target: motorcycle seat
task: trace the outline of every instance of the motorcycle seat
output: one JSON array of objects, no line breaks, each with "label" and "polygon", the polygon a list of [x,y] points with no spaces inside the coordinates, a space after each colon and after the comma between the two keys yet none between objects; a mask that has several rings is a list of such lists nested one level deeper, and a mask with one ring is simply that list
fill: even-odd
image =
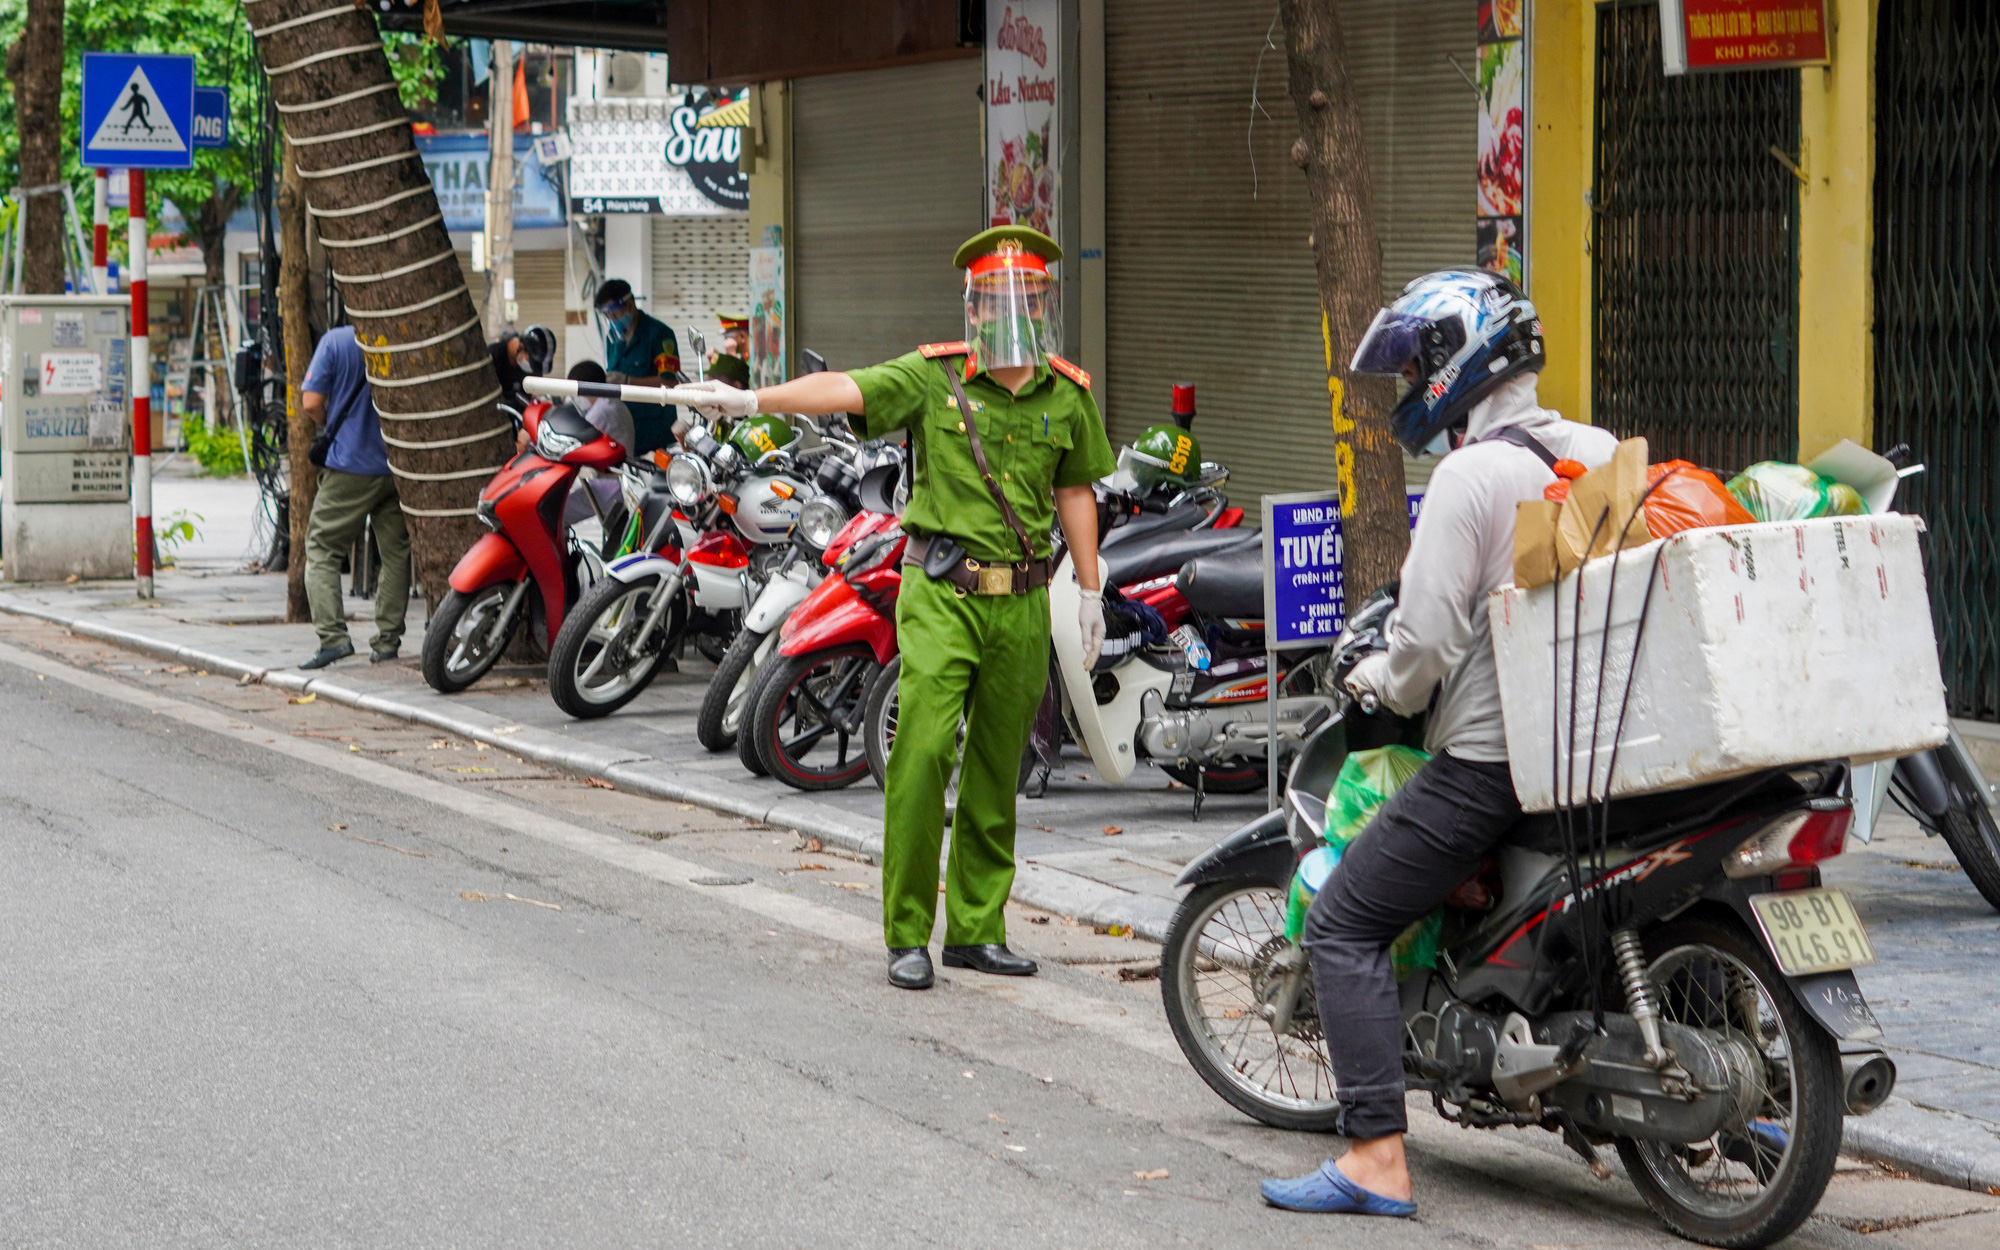
[{"label": "motorcycle seat", "polygon": [[1212,618],[1241,619],[1261,619],[1264,612],[1264,574],[1260,543],[1189,560],[1176,578],[1179,591],[1197,613]]},{"label": "motorcycle seat", "polygon": [[1157,534],[1164,531],[1188,532],[1205,511],[1199,504],[1185,503],[1161,513],[1142,513],[1114,526],[1100,538],[1100,551],[1135,541],[1144,536]]},{"label": "motorcycle seat", "polygon": [[550,427],[560,434],[576,439],[581,443],[588,444],[606,436],[603,432],[589,422],[576,407],[566,402],[551,406],[541,419],[542,424]]},{"label": "motorcycle seat", "polygon": [[1256,531],[1234,528],[1223,530],[1163,530],[1141,535],[1101,553],[1109,568],[1110,585],[1123,587],[1173,573],[1195,557],[1248,545],[1253,562],[1260,537]]},{"label": "motorcycle seat", "polygon": [[[1794,804],[1801,798],[1822,792],[1826,783],[1802,786],[1795,775],[1807,770],[1791,769],[1760,772],[1686,789],[1621,797],[1610,803],[1608,842],[1612,845],[1643,849],[1670,841],[1673,837],[1713,825],[1726,816],[1749,815]],[[1539,813],[1525,816],[1507,833],[1506,843],[1547,854],[1561,855],[1564,846],[1556,813]],[[1578,810],[1572,817],[1579,853],[1586,847],[1585,812]]]}]

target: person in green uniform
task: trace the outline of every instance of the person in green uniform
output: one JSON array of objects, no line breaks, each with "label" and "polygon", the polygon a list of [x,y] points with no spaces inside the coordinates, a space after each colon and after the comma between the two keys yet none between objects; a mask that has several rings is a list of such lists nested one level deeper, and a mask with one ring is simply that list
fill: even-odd
[{"label": "person in green uniform", "polygon": [[[611,279],[598,286],[593,303],[606,322],[605,367],[608,382],[638,386],[673,386],[680,369],[676,336],[670,327],[637,308],[630,285],[622,279]],[[638,445],[630,450],[638,456],[673,445],[674,407],[633,402],[630,406]]]},{"label": "person in green uniform", "polygon": [[1047,266],[1062,254],[1053,239],[1018,225],[987,230],[961,246],[955,261],[965,271],[966,339],[931,345],[871,368],[815,374],[750,392],[716,382],[699,384],[716,399],[700,411],[738,418],[766,410],[815,415],[847,412],[864,438],[905,430],[913,460],[913,488],[902,524],[910,536],[897,612],[901,670],[899,725],[887,769],[883,860],[883,914],[891,984],[910,989],[929,988],[945,793],[956,759],[959,720],[966,718],[965,749],[945,880],[944,964],[1002,975],[1032,975],[1037,965],[1007,949],[1003,908],[1014,876],[1015,804],[1020,759],[1048,677],[1051,522],[1060,522],[1082,594],[1080,620],[1087,658],[1093,662],[1104,637],[1093,482],[1116,465],[1085,372],[1059,356],[1057,288]]}]

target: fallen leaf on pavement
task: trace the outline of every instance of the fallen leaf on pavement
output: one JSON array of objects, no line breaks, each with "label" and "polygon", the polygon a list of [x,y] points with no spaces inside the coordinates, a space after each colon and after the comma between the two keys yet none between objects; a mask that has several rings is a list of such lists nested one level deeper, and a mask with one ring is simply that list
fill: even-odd
[{"label": "fallen leaf on pavement", "polygon": [[1079,772],[1073,774],[1074,779],[1082,781],[1089,781],[1092,777],[1087,773]]},{"label": "fallen leaf on pavement", "polygon": [[205,677],[210,675],[207,670],[196,670],[196,675]]},{"label": "fallen leaf on pavement", "polygon": [[181,674],[190,671],[189,665],[170,665],[165,668],[164,671],[175,674]]},{"label": "fallen leaf on pavement", "polygon": [[1115,924],[1094,926],[1094,932],[1098,934],[1116,937],[1128,936],[1131,932],[1130,926]]},{"label": "fallen leaf on pavement", "polygon": [[1221,1013],[1224,1019],[1232,1020],[1241,1018],[1244,1014],[1243,1008],[1227,1008]]},{"label": "fallen leaf on pavement", "polygon": [[867,887],[865,883],[853,882],[833,882],[839,888],[851,890],[865,890]]},{"label": "fallen leaf on pavement", "polygon": [[1045,825],[1036,825],[1035,828],[1041,831],[1050,832],[1054,832],[1052,827]]},{"label": "fallen leaf on pavement", "polygon": [[691,811],[696,810],[696,805],[692,804],[681,804],[678,810],[685,811]]},{"label": "fallen leaf on pavement", "polygon": [[816,837],[808,839],[804,850],[815,853],[820,852],[823,848],[821,841]]},{"label": "fallen leaf on pavement", "polygon": [[1127,982],[1133,982],[1159,979],[1162,972],[1158,964],[1148,966],[1134,967],[1120,967],[1119,972],[1119,980]]},{"label": "fallen leaf on pavement", "polygon": [[314,703],[317,697],[316,692],[297,696],[288,697],[287,703],[301,705],[306,705]]},{"label": "fallen leaf on pavement", "polygon": [[613,784],[600,778],[591,777],[584,779],[584,784],[590,787],[611,790],[616,788]]},{"label": "fallen leaf on pavement", "polygon": [[831,867],[823,864],[816,864],[800,861],[798,864],[797,871],[831,871]]},{"label": "fallen leaf on pavement", "polygon": [[80,575],[73,573],[65,578],[65,584],[72,584],[77,583],[80,579]]},{"label": "fallen leaf on pavement", "polygon": [[256,674],[245,672],[240,677],[237,684],[241,686],[252,684],[257,680]]},{"label": "fallen leaf on pavement", "polygon": [[483,751],[490,749],[489,744],[478,740],[474,740],[474,744],[477,749]]},{"label": "fallen leaf on pavement", "polygon": [[445,749],[450,745],[446,739],[439,739],[430,743],[428,749],[435,750],[440,750]]},{"label": "fallen leaf on pavement", "polygon": [[490,901],[488,896],[482,892],[474,891],[464,891],[460,893],[460,897],[469,901],[478,902],[483,902]]},{"label": "fallen leaf on pavement", "polygon": [[487,774],[496,773],[497,769],[489,767],[473,766],[466,766],[462,767],[453,767],[447,770],[456,773],[476,773]]},{"label": "fallen leaf on pavement", "polygon": [[1106,836],[1114,836],[1121,835],[1124,831],[1122,827],[1114,825],[1107,825],[1103,827],[1103,834]]},{"label": "fallen leaf on pavement", "polygon": [[347,839],[372,845],[393,851],[408,856],[421,858],[428,857],[428,853],[403,848],[383,841],[343,832],[341,836]]},{"label": "fallen leaf on pavement", "polygon": [[509,893],[505,893],[503,897],[509,900],[523,903],[551,910],[562,911],[561,905],[526,898]]},{"label": "fallen leaf on pavement", "polygon": [[359,752],[361,749],[357,744],[350,744],[348,748],[350,752]]},{"label": "fallen leaf on pavement", "polygon": [[996,1113],[989,1113],[988,1118],[993,1121],[1001,1123],[1006,1123],[1006,1121]]},{"label": "fallen leaf on pavement", "polygon": [[1005,1144],[1005,1148],[1010,1151],[1019,1153],[1024,1152],[1028,1149],[1024,1146],[1012,1144]]},{"label": "fallen leaf on pavement", "polygon": [[1046,916],[1034,916],[1029,918],[1029,923],[1046,925],[1050,923],[1050,918]]},{"label": "fallen leaf on pavement", "polygon": [[519,725],[512,725],[496,729],[492,732],[497,736],[515,734],[521,731],[523,727]]},{"label": "fallen leaf on pavement", "polygon": [[1165,1167],[1141,1171],[1135,1171],[1133,1175],[1135,1179],[1145,1181],[1170,1179],[1170,1172]]},{"label": "fallen leaf on pavement", "polygon": [[338,832],[347,830],[350,827],[345,822],[328,826],[328,830]]}]

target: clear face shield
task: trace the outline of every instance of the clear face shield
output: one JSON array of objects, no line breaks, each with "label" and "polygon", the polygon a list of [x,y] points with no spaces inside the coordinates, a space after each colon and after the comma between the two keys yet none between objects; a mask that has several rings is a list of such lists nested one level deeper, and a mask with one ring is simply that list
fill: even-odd
[{"label": "clear face shield", "polygon": [[1048,355],[1061,353],[1061,322],[1058,288],[1048,272],[1006,264],[981,272],[968,271],[966,283],[966,341],[974,348],[980,367],[988,369],[1040,364]]}]

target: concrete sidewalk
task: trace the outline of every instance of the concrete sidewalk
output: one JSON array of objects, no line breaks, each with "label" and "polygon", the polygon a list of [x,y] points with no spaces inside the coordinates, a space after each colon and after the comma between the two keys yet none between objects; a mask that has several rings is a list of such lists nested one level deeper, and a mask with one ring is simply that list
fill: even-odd
[{"label": "concrete sidewalk", "polygon": [[[711,808],[793,830],[872,861],[880,853],[880,794],[867,780],[847,790],[808,796],[743,770],[732,752],[711,756],[693,740],[693,722],[711,667],[692,655],[617,716],[573,722],[553,706],[538,668],[502,667],[464,695],[442,697],[423,684],[414,659],[422,647],[418,610],[401,661],[376,667],[356,658],[311,675],[295,668],[317,646],[310,626],[283,624],[283,577],[236,572],[241,562],[190,557],[159,577],[157,600],[136,601],[129,583],[11,586],[0,592],[0,610],[56,621],[77,633],[219,673],[230,673],[496,743],[527,759],[606,780],[622,789]],[[1901,1073],[1898,1096],[1874,1116],[1846,1121],[1848,1150],[1927,1179],[2000,1194],[2000,997],[1993,992],[2000,963],[2000,920],[1972,888],[1944,846],[1898,814],[1884,820],[1871,847],[1855,843],[1827,869],[1828,882],[1850,891],[1876,940],[1881,963],[1858,974]],[[1098,783],[1087,760],[1072,755],[1043,800],[1022,800],[1018,899],[1096,925],[1123,925],[1153,941],[1163,940],[1178,898],[1171,882],[1188,860],[1263,809],[1262,796],[1211,796],[1202,823],[1190,820],[1191,794],[1147,770],[1123,788]],[[354,635],[366,643],[370,604],[349,599]]]}]

